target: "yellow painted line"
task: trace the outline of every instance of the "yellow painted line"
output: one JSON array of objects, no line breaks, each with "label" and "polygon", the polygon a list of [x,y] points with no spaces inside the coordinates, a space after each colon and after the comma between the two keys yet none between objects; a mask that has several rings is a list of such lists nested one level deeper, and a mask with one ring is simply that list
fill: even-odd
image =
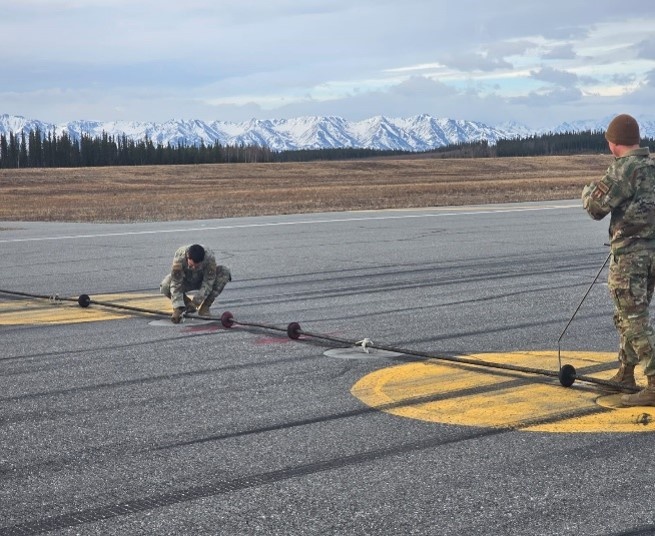
[{"label": "yellow painted line", "polygon": [[[25,325],[42,325],[65,324],[123,319],[138,314],[133,312],[107,308],[92,304],[87,308],[82,308],[75,302],[62,301],[54,302],[46,300],[32,299],[17,299],[7,300],[0,296],[0,325],[8,326]],[[134,294],[114,294],[92,295],[92,300],[140,308],[167,312],[171,310],[171,301],[162,295],[132,293]]]},{"label": "yellow painted line", "polygon": [[[577,382],[570,388],[562,387],[557,378],[513,372],[498,374],[498,371],[481,367],[460,367],[444,361],[432,360],[385,368],[371,373],[359,380],[350,390],[353,395],[371,407],[396,406],[382,410],[395,415],[424,421],[469,426],[500,428],[511,427],[522,431],[582,433],[603,432],[655,432],[655,408],[625,408],[620,406],[619,395],[606,390],[599,386]],[[477,354],[470,357],[476,359],[558,371],[557,351],[527,352]],[[615,353],[571,352],[562,354],[562,363],[572,365],[579,371],[589,366],[609,363],[618,365]],[[413,398],[436,396],[437,400],[415,405],[410,403]],[[607,380],[614,374],[615,368],[592,376]],[[518,378],[525,381],[508,387],[507,382]],[[645,377],[637,377],[638,384],[645,385]],[[572,414],[586,414],[578,417],[566,416]],[[482,389],[473,394],[472,389]]]}]

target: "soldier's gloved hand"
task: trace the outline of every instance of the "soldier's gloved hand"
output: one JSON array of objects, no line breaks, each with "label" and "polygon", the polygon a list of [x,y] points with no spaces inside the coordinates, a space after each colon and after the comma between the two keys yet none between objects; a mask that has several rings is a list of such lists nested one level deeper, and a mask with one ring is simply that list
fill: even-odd
[{"label": "soldier's gloved hand", "polygon": [[174,309],[171,319],[174,324],[177,324],[181,322],[185,308],[183,307],[179,307]]}]

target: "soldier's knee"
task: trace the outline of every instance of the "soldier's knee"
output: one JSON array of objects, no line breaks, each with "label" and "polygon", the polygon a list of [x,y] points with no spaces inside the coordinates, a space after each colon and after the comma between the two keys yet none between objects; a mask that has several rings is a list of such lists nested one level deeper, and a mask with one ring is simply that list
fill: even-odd
[{"label": "soldier's knee", "polygon": [[160,284],[160,293],[164,295],[169,298],[171,298],[170,285],[171,279],[170,275],[169,275],[164,278]]},{"label": "soldier's knee", "polygon": [[231,272],[230,272],[229,268],[228,268],[224,266],[221,265],[217,266],[217,279],[219,279],[225,281],[226,283],[232,280]]},{"label": "soldier's knee", "polygon": [[222,291],[228,282],[232,280],[231,272],[227,267],[219,265],[217,268],[217,273],[215,283],[213,289],[213,293],[214,297],[218,296]]},{"label": "soldier's knee", "polygon": [[227,267],[218,265],[217,268],[217,272],[215,288],[219,288],[222,289],[226,284],[232,280],[231,272]]}]

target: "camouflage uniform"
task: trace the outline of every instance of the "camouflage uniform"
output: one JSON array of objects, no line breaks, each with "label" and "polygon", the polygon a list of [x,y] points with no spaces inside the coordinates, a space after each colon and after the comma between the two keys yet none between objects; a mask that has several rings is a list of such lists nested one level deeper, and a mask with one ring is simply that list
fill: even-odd
[{"label": "camouflage uniform", "polygon": [[215,255],[211,250],[203,246],[205,253],[204,259],[199,267],[193,271],[189,266],[187,259],[187,251],[190,246],[182,246],[175,253],[171,273],[164,278],[160,285],[160,292],[170,298],[174,309],[185,307],[185,293],[193,290],[197,291],[195,300],[196,304],[202,302],[210,305],[231,279],[231,273],[227,267],[216,264]]},{"label": "camouflage uniform", "polygon": [[655,163],[649,156],[649,148],[633,149],[620,158],[616,158],[602,179],[585,187],[582,194],[583,207],[594,219],[599,220],[611,213],[609,231],[611,250],[608,285],[614,305],[614,322],[620,337],[619,360],[626,365],[635,365],[642,360],[646,376],[655,376],[655,335],[649,323],[649,307],[655,286]]}]

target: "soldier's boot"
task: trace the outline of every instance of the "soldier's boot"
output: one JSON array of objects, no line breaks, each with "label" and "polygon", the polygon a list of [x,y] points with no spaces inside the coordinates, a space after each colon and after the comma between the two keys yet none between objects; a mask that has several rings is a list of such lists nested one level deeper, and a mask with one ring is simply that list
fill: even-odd
[{"label": "soldier's boot", "polygon": [[182,320],[185,310],[183,307],[177,307],[179,308],[175,308],[172,314],[171,319],[174,324],[179,324]]},{"label": "soldier's boot", "polygon": [[184,297],[185,311],[187,313],[192,313],[196,311],[196,307],[192,300],[185,294],[184,293],[183,299]]},{"label": "soldier's boot", "polygon": [[198,310],[198,315],[201,316],[210,316],[210,308],[213,303],[215,298],[210,296],[209,296],[202,302],[199,309]]},{"label": "soldier's boot", "polygon": [[635,366],[634,364],[627,364],[622,362],[617,372],[609,381],[614,382],[619,384],[623,387],[633,388],[637,388],[637,385],[634,374]]},{"label": "soldier's boot", "polygon": [[621,398],[622,405],[627,406],[655,406],[655,376],[647,376],[648,382],[648,386],[644,389],[634,394],[624,395]]}]

